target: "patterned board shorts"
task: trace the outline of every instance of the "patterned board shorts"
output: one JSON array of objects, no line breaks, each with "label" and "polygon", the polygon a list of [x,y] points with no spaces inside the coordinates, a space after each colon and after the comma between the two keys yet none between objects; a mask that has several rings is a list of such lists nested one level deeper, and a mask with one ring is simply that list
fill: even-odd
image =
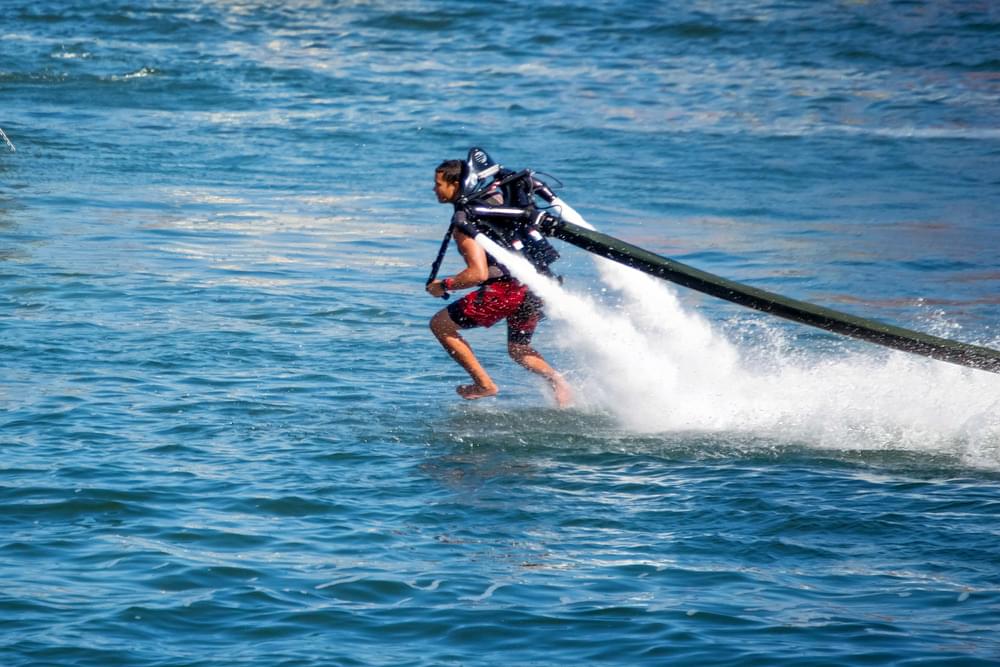
[{"label": "patterned board shorts", "polygon": [[544,317],[541,300],[524,285],[514,279],[501,279],[484,285],[449,305],[447,309],[452,320],[462,329],[478,327],[489,327],[506,318],[508,327],[508,343],[529,344],[540,320]]}]

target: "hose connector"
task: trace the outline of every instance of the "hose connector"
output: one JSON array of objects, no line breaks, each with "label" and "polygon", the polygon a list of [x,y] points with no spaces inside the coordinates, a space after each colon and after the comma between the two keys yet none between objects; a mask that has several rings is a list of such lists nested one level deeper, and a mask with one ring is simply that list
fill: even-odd
[{"label": "hose connector", "polygon": [[538,211],[534,221],[532,223],[533,226],[546,236],[550,236],[554,234],[556,230],[563,226],[564,222],[561,218],[552,215],[545,211]]}]

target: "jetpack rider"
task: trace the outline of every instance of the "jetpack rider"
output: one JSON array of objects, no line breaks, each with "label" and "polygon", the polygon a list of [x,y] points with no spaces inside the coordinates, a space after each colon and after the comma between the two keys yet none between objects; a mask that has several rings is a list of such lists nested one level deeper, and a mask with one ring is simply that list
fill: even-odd
[{"label": "jetpack rider", "polygon": [[[544,317],[542,301],[474,240],[480,232],[504,247],[521,253],[541,272],[551,275],[547,266],[559,255],[539,234],[520,222],[529,218],[531,202],[511,202],[511,189],[498,187],[499,178],[487,186],[488,177],[504,173],[482,149],[472,148],[468,160],[446,160],[435,169],[434,191],[439,203],[451,203],[454,209],[450,227],[425,289],[432,296],[446,298],[451,291],[475,289],[434,314],[430,322],[431,330],[443,347],[470,376],[473,383],[457,386],[456,391],[463,399],[477,399],[497,394],[499,389],[459,332],[463,329],[491,326],[504,319],[507,324],[507,349],[511,358],[526,369],[544,378],[551,388],[557,405],[564,408],[571,403],[571,391],[565,380],[530,344],[539,321]],[[436,274],[450,238],[453,238],[466,267],[453,276],[437,279]]]}]

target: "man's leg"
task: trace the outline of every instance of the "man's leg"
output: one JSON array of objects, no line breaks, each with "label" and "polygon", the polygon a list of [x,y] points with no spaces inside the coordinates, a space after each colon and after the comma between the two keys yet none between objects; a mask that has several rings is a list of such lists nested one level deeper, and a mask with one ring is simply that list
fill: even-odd
[{"label": "man's leg", "polygon": [[573,399],[569,386],[559,373],[553,369],[535,349],[529,344],[512,342],[508,342],[508,351],[512,359],[526,369],[543,377],[547,380],[552,388],[557,405],[561,408],[568,407]]},{"label": "man's leg", "polygon": [[468,343],[461,337],[458,327],[452,319],[446,307],[434,315],[430,322],[430,329],[442,346],[463,369],[469,374],[473,381],[473,385],[462,385],[456,388],[457,393],[463,398],[470,400],[495,395],[499,389],[479,362]]}]

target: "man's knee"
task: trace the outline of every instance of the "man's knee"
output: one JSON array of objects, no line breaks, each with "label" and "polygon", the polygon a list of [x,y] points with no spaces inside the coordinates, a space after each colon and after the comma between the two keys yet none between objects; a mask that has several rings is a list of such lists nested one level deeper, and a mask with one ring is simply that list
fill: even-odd
[{"label": "man's knee", "polygon": [[431,319],[429,323],[429,328],[436,337],[440,338],[446,335],[455,335],[459,329],[452,319],[446,308],[437,312]]},{"label": "man's knee", "polygon": [[444,327],[445,325],[445,318],[447,314],[445,310],[440,310],[429,320],[429,328],[434,335],[438,336]]}]

